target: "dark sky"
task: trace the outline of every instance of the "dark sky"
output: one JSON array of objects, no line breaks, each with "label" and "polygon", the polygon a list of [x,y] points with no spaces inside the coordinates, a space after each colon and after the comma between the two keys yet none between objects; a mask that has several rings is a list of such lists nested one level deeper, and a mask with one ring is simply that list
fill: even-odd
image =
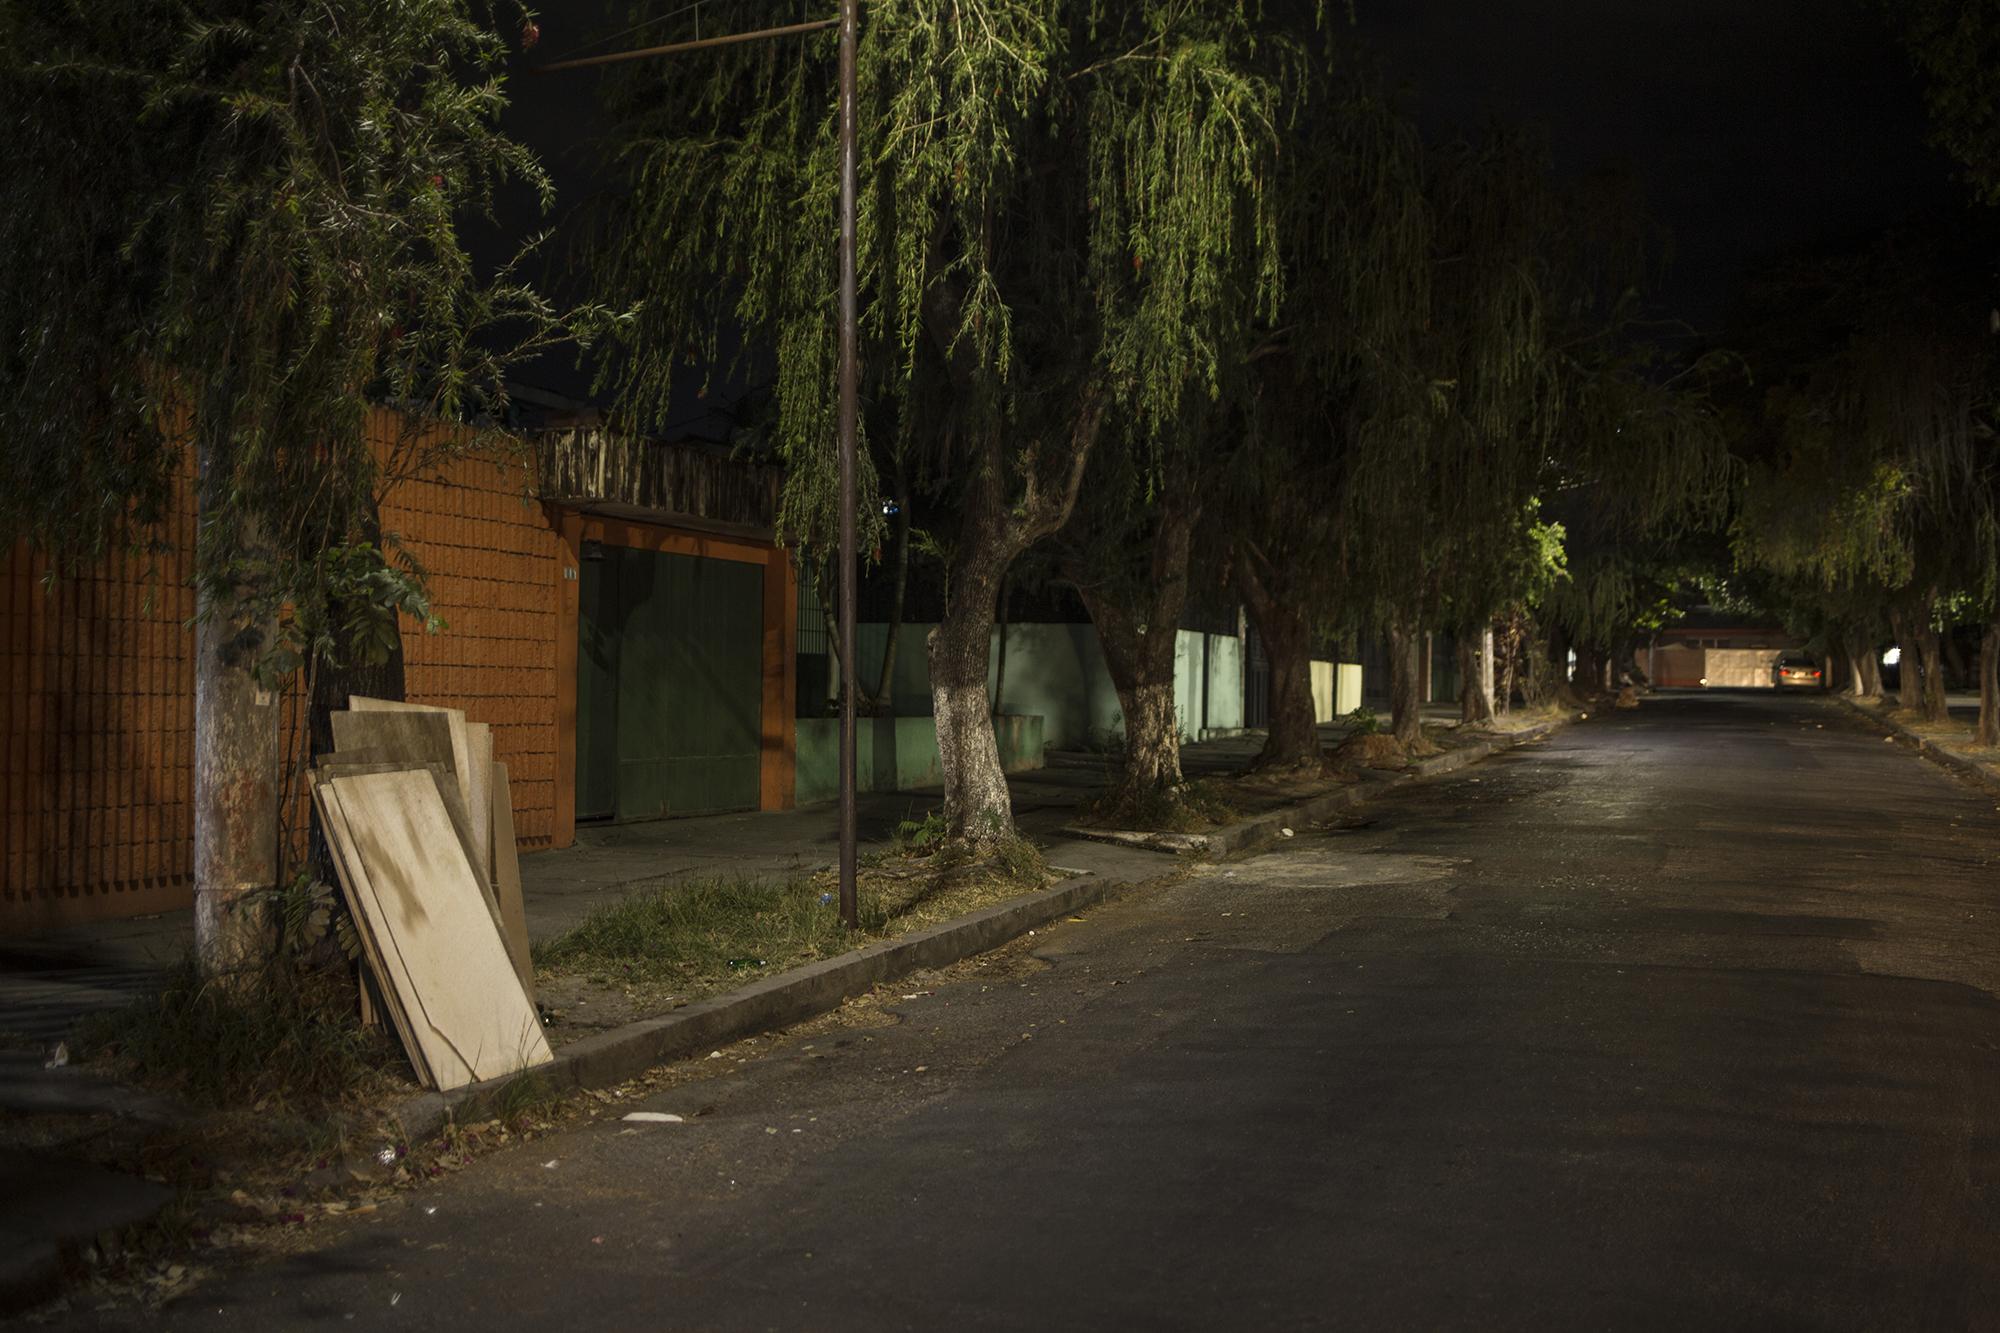
[{"label": "dark sky", "polygon": [[1560,171],[1579,172],[1606,165],[1629,167],[1642,182],[1650,211],[1673,232],[1675,259],[1663,297],[1669,314],[1708,329],[1721,321],[1740,276],[1772,254],[1827,235],[1853,234],[1895,220],[1908,211],[1958,197],[1945,164],[1923,144],[1925,125],[1916,87],[1874,4],[1858,0],[1356,0],[1356,32],[1384,53],[1389,69],[1413,82],[1426,121],[1476,123],[1485,113],[1547,125]]},{"label": "dark sky", "polygon": [[[1649,208],[1674,234],[1674,262],[1662,298],[1665,313],[1708,331],[1720,326],[1741,276],[1773,255],[1824,236],[1852,235],[1961,196],[1944,163],[1923,144],[1924,118],[1911,77],[1872,0],[1357,0],[1351,36],[1378,51],[1393,78],[1410,83],[1426,126],[1475,125],[1488,115],[1546,125],[1560,171],[1580,173],[1604,166],[1626,167],[1641,180]],[[569,73],[515,79],[507,128],[542,154],[560,189],[557,224],[597,186],[590,151],[603,129],[593,107],[600,74]],[[607,27],[608,0],[574,0],[542,16],[543,42],[516,67],[545,63],[591,41]],[[564,361],[537,367],[532,378],[580,396],[588,386]],[[645,43],[643,32],[610,44],[611,49]]]}]

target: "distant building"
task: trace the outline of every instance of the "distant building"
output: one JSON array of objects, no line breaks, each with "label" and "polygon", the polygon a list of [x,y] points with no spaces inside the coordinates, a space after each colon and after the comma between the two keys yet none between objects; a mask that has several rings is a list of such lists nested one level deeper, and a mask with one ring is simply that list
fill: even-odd
[{"label": "distant building", "polygon": [[1772,668],[1781,653],[1801,647],[1801,640],[1784,628],[1746,623],[1741,616],[1699,609],[1677,622],[1658,630],[1641,660],[1654,686],[1674,688],[1773,688]]}]

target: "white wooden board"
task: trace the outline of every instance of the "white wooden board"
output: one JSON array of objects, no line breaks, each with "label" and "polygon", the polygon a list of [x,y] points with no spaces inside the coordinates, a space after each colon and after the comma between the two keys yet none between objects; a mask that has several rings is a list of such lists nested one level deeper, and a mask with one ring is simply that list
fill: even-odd
[{"label": "white wooden board", "polygon": [[[368,972],[375,978],[376,990],[392,1025],[402,1043],[420,1083],[429,1085],[435,1082],[424,1059],[424,1053],[394,987],[390,984],[382,944],[377,936],[368,904],[372,902],[363,885],[364,877],[345,815],[330,789],[323,782],[314,784],[313,794],[336,873],[351,912]],[[363,999],[367,1000],[367,985],[363,983]]]},{"label": "white wooden board", "polygon": [[491,757],[491,737],[489,724],[468,722],[463,710],[350,694],[349,711],[358,713],[381,712],[435,714],[447,718],[452,750],[451,761],[465,809],[471,821],[474,847],[481,848],[479,870],[483,881],[491,885],[491,871],[483,850],[490,839],[490,797],[484,789]]},{"label": "white wooden board", "polygon": [[381,948],[384,975],[397,993],[436,1087],[447,1090],[546,1063],[553,1057],[532,1004],[520,982],[480,885],[429,773],[416,771],[333,777],[323,785],[340,809],[356,866],[357,902]]},{"label": "white wooden board", "polygon": [[492,754],[493,746],[490,724],[467,721],[465,727],[468,755],[467,808],[473,845],[478,849],[478,868],[486,885],[490,888],[496,884],[495,868],[491,853],[493,830]]},{"label": "white wooden board", "polygon": [[492,764],[493,830],[492,859],[496,897],[504,937],[517,974],[532,1001],[534,994],[534,983],[512,810],[508,770],[505,764]]}]

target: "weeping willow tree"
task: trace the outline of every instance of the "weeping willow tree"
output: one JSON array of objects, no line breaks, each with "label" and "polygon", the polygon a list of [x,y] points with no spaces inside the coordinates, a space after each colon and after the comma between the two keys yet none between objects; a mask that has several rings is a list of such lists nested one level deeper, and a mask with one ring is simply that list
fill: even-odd
[{"label": "weeping willow tree", "polygon": [[1260,636],[1270,666],[1269,725],[1257,762],[1261,767],[1317,766],[1322,762],[1309,671],[1312,644],[1352,622],[1348,532],[1341,513],[1351,439],[1378,386],[1403,376],[1430,294],[1433,219],[1424,195],[1424,149],[1415,127],[1377,89],[1357,80],[1313,104],[1279,179],[1286,273],[1285,300],[1276,323],[1250,349],[1242,398],[1209,502],[1227,539],[1229,575]]},{"label": "weeping willow tree", "polygon": [[1421,662],[1427,631],[1456,620],[1466,631],[1487,625],[1509,594],[1493,585],[1495,571],[1513,568],[1528,536],[1521,519],[1538,486],[1560,403],[1547,340],[1559,258],[1549,251],[1558,205],[1542,144],[1531,135],[1497,130],[1479,139],[1446,142],[1426,154],[1424,197],[1432,219],[1427,300],[1403,345],[1403,359],[1368,387],[1367,407],[1350,439],[1341,513],[1349,551],[1347,570],[1366,620],[1389,638],[1393,732],[1406,746],[1420,742]]},{"label": "weeping willow tree", "polygon": [[1770,359],[1790,374],[1766,396],[1761,424],[1765,442],[1734,534],[1741,562],[1810,584],[1853,611],[1857,625],[1886,617],[1902,652],[1901,703],[1933,722],[1947,718],[1940,633],[1956,608],[1971,608],[1984,622],[1979,735],[1986,744],[2000,742],[2000,683],[1996,683],[2000,580],[2000,467],[1995,460],[1996,404],[2000,402],[2000,357],[1976,280],[1987,238],[1954,224],[1887,235],[1861,253],[1833,258],[1790,280],[1789,299],[1811,307],[1810,340],[1785,339]]},{"label": "weeping willow tree", "polygon": [[[997,592],[1011,561],[1068,520],[1107,420],[1154,432],[1189,394],[1215,382],[1245,308],[1275,301],[1281,277],[1274,212],[1265,192],[1285,111],[1284,54],[1248,0],[880,0],[865,7],[859,48],[861,357],[870,422],[891,431],[918,487],[946,496],[951,556],[946,607],[927,647],[950,835],[975,842],[1012,836],[1012,811],[992,729],[985,686]],[[642,305],[613,377],[631,411],[658,414],[681,376],[773,375],[778,408],[775,438],[789,468],[780,520],[788,538],[824,547],[835,528],[835,44],[829,34],[728,49],[703,63],[634,71],[610,94],[623,199],[606,217],[598,267],[610,291]],[[744,27],[820,17],[802,2],[740,5],[734,19]],[[692,34],[692,14],[654,25],[661,40]],[[865,469],[863,514],[878,515],[877,479]]]},{"label": "weeping willow tree", "polygon": [[1922,84],[1935,144],[1961,162],[1968,185],[1984,202],[2000,205],[2000,0],[1884,0],[1883,8],[1901,38]]},{"label": "weeping willow tree", "polygon": [[1563,415],[1551,455],[1548,510],[1565,528],[1567,569],[1542,602],[1552,632],[1551,653],[1566,660],[1569,647],[1577,650],[1577,683],[1589,689],[1613,686],[1619,665],[1630,663],[1638,634],[1659,627],[1690,545],[1723,524],[1735,476],[1724,421],[1713,397],[1717,384],[1729,384],[1737,365],[1730,355],[1705,355],[1674,369],[1653,349],[1625,344],[1566,361]]},{"label": "weeping willow tree", "polygon": [[383,397],[447,417],[492,408],[509,355],[535,349],[556,327],[543,301],[507,274],[481,281],[457,237],[458,218],[485,208],[500,181],[523,179],[546,196],[548,184],[527,152],[498,133],[504,45],[486,8],[469,0],[187,0],[149,5],[20,0],[0,10],[0,107],[10,128],[13,166],[0,183],[0,373],[10,388],[0,403],[0,526],[76,563],[152,542],[190,452],[197,488],[195,849],[196,941],[212,970],[256,961],[267,946],[256,902],[278,873],[279,735],[275,688],[305,660],[379,660],[394,648],[398,614],[427,614],[422,578],[373,529],[379,462],[362,435],[368,404]]}]

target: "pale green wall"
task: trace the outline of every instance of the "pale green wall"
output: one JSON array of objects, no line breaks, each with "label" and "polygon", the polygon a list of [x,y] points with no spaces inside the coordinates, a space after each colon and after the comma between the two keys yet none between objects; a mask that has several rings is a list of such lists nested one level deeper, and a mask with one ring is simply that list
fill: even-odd
[{"label": "pale green wall", "polygon": [[[857,791],[901,791],[941,785],[942,779],[934,720],[929,715],[857,719]],[[795,801],[802,805],[835,798],[838,793],[839,720],[832,718],[805,718],[797,722]],[[994,721],[1003,770],[1012,773],[1042,768],[1045,755],[1040,717],[1005,714]]]},{"label": "pale green wall", "polygon": [[[1043,741],[1048,748],[1065,749],[1101,744],[1123,732],[1123,719],[1094,628],[1087,624],[1018,623],[1007,626],[1007,657],[1002,706],[1008,714],[1039,715],[1043,720]],[[1192,739],[1202,727],[1203,638],[1210,641],[1206,662],[1209,730],[1231,730],[1242,727],[1242,644],[1236,637],[1177,631],[1175,670],[1176,697],[1183,735]],[[899,634],[891,704],[900,717],[928,717],[932,711],[925,646],[931,624],[905,624]],[[863,685],[872,689],[879,676],[887,626],[867,622],[856,627]],[[987,688],[994,689],[1000,631],[995,628]]]}]

